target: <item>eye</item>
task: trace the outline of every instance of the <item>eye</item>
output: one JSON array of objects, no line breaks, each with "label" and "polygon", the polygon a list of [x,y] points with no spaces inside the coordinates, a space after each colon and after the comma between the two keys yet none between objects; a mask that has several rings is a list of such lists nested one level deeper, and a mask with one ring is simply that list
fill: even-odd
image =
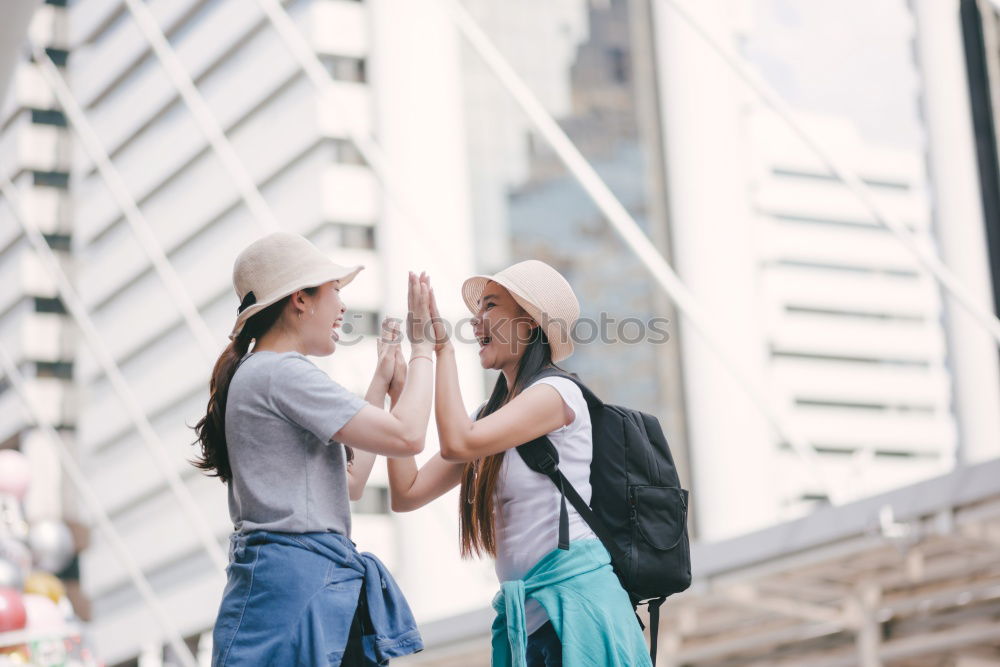
[{"label": "eye", "polygon": [[495,306],[495,304],[491,302],[490,302],[485,305],[484,310],[488,310]]}]

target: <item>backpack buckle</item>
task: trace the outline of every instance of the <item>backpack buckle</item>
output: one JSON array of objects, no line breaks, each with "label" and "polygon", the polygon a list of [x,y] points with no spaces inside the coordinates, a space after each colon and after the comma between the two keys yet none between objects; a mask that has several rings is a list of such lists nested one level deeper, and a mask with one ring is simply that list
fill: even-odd
[{"label": "backpack buckle", "polygon": [[548,452],[545,452],[536,459],[536,463],[540,472],[547,475],[550,475],[558,472],[558,460],[550,456]]}]

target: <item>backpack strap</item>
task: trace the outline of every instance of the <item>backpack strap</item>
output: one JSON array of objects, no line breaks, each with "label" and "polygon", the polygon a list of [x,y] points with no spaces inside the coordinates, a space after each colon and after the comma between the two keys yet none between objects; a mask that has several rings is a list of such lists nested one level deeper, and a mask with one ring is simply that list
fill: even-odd
[{"label": "backpack strap", "polygon": [[648,609],[650,622],[649,626],[650,646],[650,653],[652,664],[656,665],[656,657],[658,645],[658,641],[660,614],[660,607],[665,601],[666,597],[654,598],[648,602]]},{"label": "backpack strap", "polygon": [[568,513],[566,507],[567,499],[601,541],[611,556],[613,569],[617,572],[626,565],[626,557],[612,538],[610,532],[602,520],[592,510],[558,468],[558,452],[547,436],[541,436],[530,442],[516,447],[519,454],[529,468],[549,477],[560,492],[559,549],[569,550]]}]

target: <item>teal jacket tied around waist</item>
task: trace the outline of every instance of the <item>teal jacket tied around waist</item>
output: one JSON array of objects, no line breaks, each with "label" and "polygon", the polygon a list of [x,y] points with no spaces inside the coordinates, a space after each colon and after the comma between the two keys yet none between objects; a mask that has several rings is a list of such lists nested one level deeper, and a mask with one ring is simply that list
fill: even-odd
[{"label": "teal jacket tied around waist", "polygon": [[569,551],[556,549],[544,557],[520,580],[504,582],[493,602],[497,615],[492,628],[492,667],[526,667],[526,651],[527,637],[524,614],[525,597],[534,598],[543,607],[562,643],[563,664],[569,667],[635,667],[652,666],[643,635],[626,594],[611,567],[609,554],[599,540],[589,539],[571,543]]}]

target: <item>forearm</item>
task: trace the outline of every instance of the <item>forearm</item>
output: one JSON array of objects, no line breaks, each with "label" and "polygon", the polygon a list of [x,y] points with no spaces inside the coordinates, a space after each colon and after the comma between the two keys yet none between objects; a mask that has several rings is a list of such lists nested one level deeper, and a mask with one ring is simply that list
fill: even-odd
[{"label": "forearm", "polygon": [[411,508],[411,500],[410,493],[417,478],[418,470],[415,457],[399,457],[387,458],[387,466],[391,508],[395,511],[406,511]]},{"label": "forearm", "polygon": [[[359,500],[372,471],[376,457],[373,453],[355,448],[353,461],[348,466],[348,483],[350,499],[354,501]],[[384,409],[387,389],[387,383],[376,374],[372,379],[364,399],[370,404],[380,409]]]},{"label": "forearm", "polygon": [[435,386],[436,399],[435,406],[435,413],[442,455],[446,460],[467,448],[467,440],[473,422],[466,413],[458,379],[457,364],[453,347],[449,344],[438,353]]},{"label": "forearm", "polygon": [[445,462],[439,454],[434,456],[418,470],[414,457],[393,458],[388,460],[391,509],[396,512],[404,512],[418,509],[446,493],[460,483],[465,464],[456,464]]},{"label": "forearm", "polygon": [[408,365],[407,381],[390,413],[403,425],[404,437],[409,442],[422,441],[425,436],[429,420],[433,391],[433,363],[430,359],[430,352],[417,347]]}]

